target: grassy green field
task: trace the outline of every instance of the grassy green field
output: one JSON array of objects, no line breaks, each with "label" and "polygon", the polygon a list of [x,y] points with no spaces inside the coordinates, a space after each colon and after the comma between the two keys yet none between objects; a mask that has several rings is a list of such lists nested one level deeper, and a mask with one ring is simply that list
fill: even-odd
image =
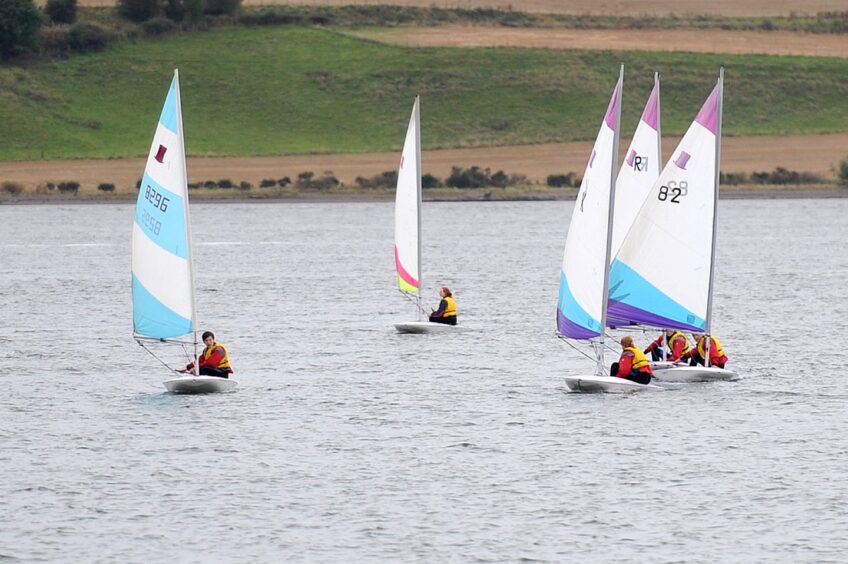
[{"label": "grassy green field", "polygon": [[359,152],[395,149],[401,144],[415,93],[422,94],[423,143],[427,148],[530,143],[594,138],[621,61],[626,64],[624,130],[634,128],[656,69],[663,74],[663,124],[665,133],[682,133],[713,84],[719,65],[726,65],[725,131],[726,135],[835,132],[848,131],[848,59],[648,53],[572,52],[508,48],[453,49],[447,48],[408,49],[359,40],[332,30],[288,27],[260,27],[185,33],[118,45],[102,53],[75,56],[69,59],[0,66],[0,160],[136,156],[147,151],[173,68],[180,67],[188,150],[195,155],[260,155],[321,152]]}]

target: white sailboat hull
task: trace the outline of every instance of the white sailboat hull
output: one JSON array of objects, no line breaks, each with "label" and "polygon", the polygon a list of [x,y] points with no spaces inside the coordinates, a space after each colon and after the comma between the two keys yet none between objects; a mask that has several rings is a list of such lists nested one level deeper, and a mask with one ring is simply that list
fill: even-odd
[{"label": "white sailboat hull", "polygon": [[201,394],[210,393],[229,392],[233,390],[237,387],[237,381],[231,379],[218,377],[201,375],[202,376],[183,376],[162,382],[169,392],[177,394]]},{"label": "white sailboat hull", "polygon": [[450,325],[425,321],[411,321],[413,322],[398,323],[394,325],[397,331],[401,333],[423,334],[438,333],[453,333],[466,331],[468,329],[460,325]]},{"label": "white sailboat hull", "polygon": [[592,393],[632,393],[644,391],[662,391],[663,387],[652,384],[642,384],[622,378],[605,376],[587,376],[567,376],[565,379],[566,385],[571,392]]},{"label": "white sailboat hull", "polygon": [[651,363],[655,379],[662,382],[684,383],[695,382],[728,381],[738,379],[738,374],[734,371],[717,367],[690,366],[684,365],[675,365],[669,362],[660,362],[656,363]]}]

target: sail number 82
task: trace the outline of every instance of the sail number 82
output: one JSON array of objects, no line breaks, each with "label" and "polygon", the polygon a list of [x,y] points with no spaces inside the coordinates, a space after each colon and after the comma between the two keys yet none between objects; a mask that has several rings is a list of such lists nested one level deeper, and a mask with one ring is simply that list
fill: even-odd
[{"label": "sail number 82", "polygon": [[157,208],[163,212],[167,211],[169,199],[163,196],[150,186],[148,185],[146,188],[145,198]]},{"label": "sail number 82", "polygon": [[684,181],[678,182],[674,181],[670,181],[665,185],[660,186],[658,194],[658,200],[663,201],[669,201],[676,204],[681,203],[679,199],[686,196],[688,193],[688,182]]}]

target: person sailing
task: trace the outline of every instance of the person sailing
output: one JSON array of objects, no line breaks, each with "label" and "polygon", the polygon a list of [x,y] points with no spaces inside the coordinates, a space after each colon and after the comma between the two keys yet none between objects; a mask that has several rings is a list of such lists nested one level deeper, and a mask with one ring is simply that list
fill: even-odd
[{"label": "person sailing", "polygon": [[666,329],[664,334],[662,334],[644,350],[645,354],[651,353],[651,361],[659,361],[663,360],[663,350],[662,348],[664,337],[667,344],[668,350],[666,354],[666,360],[673,362],[679,361],[683,354],[687,353],[690,349],[689,343],[687,338],[683,332],[672,329]]},{"label": "person sailing", "polygon": [[[681,360],[687,358],[691,359],[690,366],[704,365],[706,340],[706,335],[702,333],[697,333],[693,332],[692,335],[697,345],[693,347],[687,353],[681,356]],[[724,368],[729,359],[728,358],[720,342],[714,336],[710,336],[709,365]]]},{"label": "person sailing", "polygon": [[[227,349],[221,344],[215,341],[215,336],[211,331],[207,331],[202,334],[202,339],[205,345],[203,352],[198,356],[199,374],[224,378],[228,378],[233,371],[230,365]],[[184,370],[179,370],[180,373],[193,372],[195,366],[194,362],[188,364]]]},{"label": "person sailing", "polygon": [[653,373],[649,362],[641,349],[635,347],[632,337],[628,336],[623,336],[620,342],[623,350],[619,361],[611,365],[610,375],[630,380],[642,384],[649,384],[651,380]]},{"label": "person sailing", "polygon": [[441,300],[437,311],[431,311],[428,321],[432,322],[450,325],[457,325],[457,308],[456,303],[449,288],[447,287],[441,287],[440,294]]}]

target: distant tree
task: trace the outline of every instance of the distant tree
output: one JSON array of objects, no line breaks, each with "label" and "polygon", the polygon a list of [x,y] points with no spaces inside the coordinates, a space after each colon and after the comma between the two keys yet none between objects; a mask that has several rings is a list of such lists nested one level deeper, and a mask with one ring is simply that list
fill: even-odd
[{"label": "distant tree", "polygon": [[845,185],[843,186],[848,186],[848,158],[844,158],[839,165],[838,176],[840,184]]},{"label": "distant tree", "polygon": [[114,192],[115,190],[115,185],[112,183],[100,183],[97,187],[98,190],[104,192]]},{"label": "distant tree", "polygon": [[162,12],[163,4],[162,0],[118,0],[118,13],[122,16],[136,22],[143,22],[157,16]]},{"label": "distant tree", "polygon": [[31,50],[36,44],[38,31],[43,22],[42,15],[33,0],[0,0],[0,57],[5,58]]},{"label": "distant tree", "polygon": [[184,20],[189,23],[194,23],[198,21],[203,17],[206,7],[206,0],[183,0],[184,12]]},{"label": "distant tree", "polygon": [[77,10],[77,0],[47,0],[44,10],[47,15],[53,23],[60,24],[70,24],[76,22]]}]

